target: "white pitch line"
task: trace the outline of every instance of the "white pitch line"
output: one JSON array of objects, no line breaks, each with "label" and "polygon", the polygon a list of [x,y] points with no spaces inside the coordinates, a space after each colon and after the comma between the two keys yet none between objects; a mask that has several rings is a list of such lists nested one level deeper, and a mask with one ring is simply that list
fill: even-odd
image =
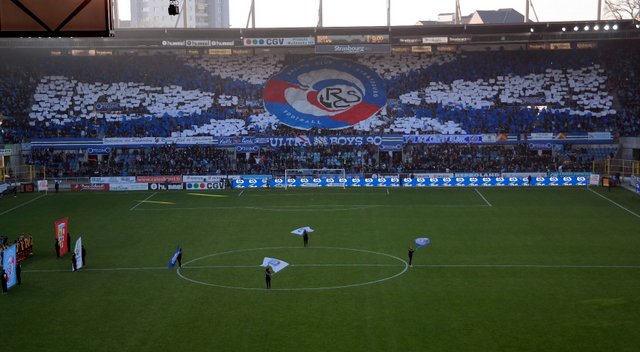
[{"label": "white pitch line", "polygon": [[[402,208],[407,206],[401,205],[375,204],[364,204],[342,205],[330,204],[319,206],[315,205],[287,206],[264,206],[260,207],[256,206],[228,206],[206,207],[172,207],[152,209],[153,208],[137,209],[137,211],[183,211],[220,209],[221,210],[231,210],[236,209],[289,212],[304,211],[325,211],[360,210],[374,208]],[[440,205],[436,204],[432,205],[422,205],[419,204],[410,206],[413,208],[466,208],[485,207],[488,205],[480,204]]]},{"label": "white pitch line", "polygon": [[587,188],[588,190],[602,198],[608,201],[622,209],[628,212],[636,217],[640,218],[640,215],[630,210],[616,202],[604,196],[597,192],[592,190],[591,188]]},{"label": "white pitch line", "polygon": [[1,216],[12,211],[24,206],[33,202],[41,198],[46,196],[48,194],[43,194],[33,199],[19,205],[0,213],[0,217]]},{"label": "white pitch line", "polygon": [[[530,268],[563,269],[640,269],[640,265],[554,265],[532,264],[421,264],[412,266],[415,268]],[[401,267],[404,265],[398,264],[291,264],[290,267]],[[166,267],[123,267],[121,268],[83,268],[78,271],[135,271],[158,270],[171,270]],[[201,266],[182,266],[182,269],[214,269],[237,268],[259,268],[261,265],[223,265]],[[34,269],[32,270],[22,270],[26,273],[46,273],[71,272],[71,270],[53,269]]]},{"label": "white pitch line", "polygon": [[[168,267],[132,267],[126,268],[82,268],[77,271],[129,271],[150,270],[168,270]],[[53,269],[34,269],[32,270],[23,270],[23,272],[32,273],[45,273],[66,272],[71,272],[71,270]]]},{"label": "white pitch line", "polygon": [[430,264],[432,265],[427,264],[423,265],[414,265],[414,267],[426,267],[424,268],[432,267],[455,268],[554,268],[561,269],[565,268],[576,269],[589,269],[593,268],[612,269],[640,269],[640,265],[636,266],[632,265],[554,265],[532,264]]},{"label": "white pitch line", "polygon": [[148,200],[157,194],[157,192],[154,192],[154,193],[142,201],[140,201],[135,205],[131,208],[130,207],[130,211],[134,210],[135,209],[141,204]]},{"label": "white pitch line", "polygon": [[242,195],[244,192],[244,190],[240,190],[242,191],[238,194],[238,197],[242,196]]},{"label": "white pitch line", "polygon": [[489,207],[492,207],[492,205],[483,195],[477,188],[474,188],[475,192],[482,198]]},{"label": "white pitch line", "polygon": [[223,268],[221,269],[228,268],[257,268],[261,266],[257,264],[254,265],[221,265],[201,266],[185,266],[187,265],[180,267],[183,269],[214,269]]},{"label": "white pitch line", "polygon": [[356,263],[352,264],[292,264],[289,266],[300,267],[402,267],[405,265],[399,264],[359,264]]},{"label": "white pitch line", "polygon": [[[340,250],[353,251],[372,254],[385,256],[397,260],[403,264],[395,267],[402,267],[401,271],[393,275],[376,280],[356,283],[347,285],[316,287],[282,288],[276,288],[271,290],[278,291],[296,291],[319,290],[325,290],[351,288],[380,283],[393,279],[405,273],[409,267],[406,261],[402,259],[392,255],[384,253],[366,250],[334,247],[324,247],[314,247],[311,249]],[[300,247],[265,247],[261,248],[241,249],[216,253],[197,258],[185,263],[185,266],[193,262],[212,257],[233,253],[254,251],[263,250],[288,249],[300,249]],[[182,274],[182,269],[184,267],[177,269],[177,274],[183,279],[193,283],[202,285],[222,288],[248,290],[264,290],[264,288],[248,287],[244,287],[224,285],[200,281],[190,278]]]},{"label": "white pitch line", "polygon": [[389,194],[389,190],[387,187],[386,191],[387,197]]},{"label": "white pitch line", "polygon": [[[393,264],[290,264],[289,267],[402,267],[405,265]],[[202,269],[235,268],[257,268],[261,266],[256,264],[257,265],[222,265],[200,266],[182,266],[182,269]]]}]

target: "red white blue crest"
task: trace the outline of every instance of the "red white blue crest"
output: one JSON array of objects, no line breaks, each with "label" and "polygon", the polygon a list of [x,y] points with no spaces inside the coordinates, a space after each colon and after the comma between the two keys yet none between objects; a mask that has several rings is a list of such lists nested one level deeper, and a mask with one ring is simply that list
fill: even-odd
[{"label": "red white blue crest", "polygon": [[372,116],[386,104],[386,93],[384,80],[375,72],[366,66],[353,61],[329,57],[317,57],[288,66],[269,80],[266,84],[264,92],[264,100],[265,108],[279,119],[283,124],[295,128],[307,130],[314,128],[335,130],[350,127]]}]

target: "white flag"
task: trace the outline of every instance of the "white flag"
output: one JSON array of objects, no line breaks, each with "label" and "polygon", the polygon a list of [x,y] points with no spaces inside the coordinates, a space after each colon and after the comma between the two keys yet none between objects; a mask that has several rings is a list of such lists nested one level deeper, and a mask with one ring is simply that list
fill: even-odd
[{"label": "white flag", "polygon": [[293,234],[297,234],[296,235],[302,236],[304,231],[306,230],[307,233],[311,233],[315,231],[311,228],[307,226],[308,227],[303,227],[296,229],[290,232]]},{"label": "white flag", "polygon": [[275,258],[265,257],[262,262],[261,266],[264,267],[270,266],[273,270],[276,273],[283,269],[284,268],[289,265],[288,263],[281,260]]},{"label": "white flag", "polygon": [[75,255],[76,259],[76,270],[82,268],[84,264],[82,258],[82,244],[81,237],[79,237],[76,242],[73,255]]}]

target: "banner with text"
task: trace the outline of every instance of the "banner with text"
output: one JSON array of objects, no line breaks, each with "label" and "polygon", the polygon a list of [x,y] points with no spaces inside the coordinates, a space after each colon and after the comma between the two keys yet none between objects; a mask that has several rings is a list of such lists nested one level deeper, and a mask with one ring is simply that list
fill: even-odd
[{"label": "banner with text", "polygon": [[55,222],[55,233],[58,251],[58,256],[62,256],[68,252],[68,243],[69,239],[68,235],[69,227],[69,218],[64,218]]},{"label": "banner with text", "polygon": [[244,46],[255,47],[273,47],[300,46],[311,46],[315,45],[315,37],[295,37],[283,38],[274,37],[270,38],[244,38],[243,42]]},{"label": "banner with text", "polygon": [[[15,243],[14,245],[10,246],[2,252],[2,263],[3,269],[7,276],[7,283],[6,281],[7,288],[11,288],[13,286],[17,283],[16,271],[17,259],[17,247]],[[0,275],[2,275],[1,271]]]}]

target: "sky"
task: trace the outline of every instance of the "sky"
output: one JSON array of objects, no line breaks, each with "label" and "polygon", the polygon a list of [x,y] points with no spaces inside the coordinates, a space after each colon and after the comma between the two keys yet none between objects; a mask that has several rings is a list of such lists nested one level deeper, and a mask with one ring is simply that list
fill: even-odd
[{"label": "sky", "polygon": [[[266,28],[273,27],[316,27],[318,20],[318,8],[319,0],[255,0],[256,12],[256,27]],[[357,26],[386,26],[387,22],[386,4],[388,0],[323,0],[323,23],[324,27]],[[455,12],[455,0],[391,0],[391,26],[414,25],[421,20],[436,20],[438,14]],[[598,0],[531,0],[540,22],[593,20],[597,19],[597,8]],[[524,14],[527,0],[460,0],[462,15],[468,15],[477,10],[495,10],[501,8],[513,8]],[[242,28],[246,26],[251,0],[229,0],[231,28]],[[139,0],[118,0],[120,19],[129,19],[129,1]],[[531,10],[530,18],[535,21],[535,16]]]}]

